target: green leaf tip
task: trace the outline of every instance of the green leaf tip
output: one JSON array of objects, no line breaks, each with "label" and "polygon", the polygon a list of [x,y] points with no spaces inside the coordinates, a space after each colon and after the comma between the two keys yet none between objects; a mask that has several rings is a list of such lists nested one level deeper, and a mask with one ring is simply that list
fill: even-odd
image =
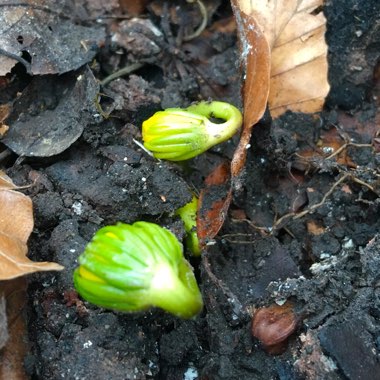
[{"label": "green leaf tip", "polygon": [[196,225],[197,217],[197,213],[198,201],[197,197],[193,194],[192,200],[184,206],[178,209],[175,214],[179,216],[183,221],[186,233],[186,238],[185,242],[188,249],[192,254],[192,255],[196,257],[201,255],[201,251],[199,241],[197,234],[197,223]]},{"label": "green leaf tip", "polygon": [[191,318],[199,313],[204,305],[192,268],[183,255],[182,246],[174,235],[168,230],[156,224],[147,222],[136,222],[131,225],[120,223],[102,228],[96,233],[79,258],[79,266],[74,272],[74,285],[80,295],[89,302],[99,306],[116,310],[131,312],[145,310],[153,306],[161,308],[181,318]]},{"label": "green leaf tip", "polygon": [[[156,158],[174,161],[180,161],[192,158],[204,152],[213,146],[227,140],[233,136],[242,125],[242,114],[237,108],[228,103],[217,101],[206,102],[206,100],[192,105],[184,109],[178,108],[171,108],[157,112],[151,117],[142,123],[142,136],[145,148],[152,152]],[[226,121],[223,123],[214,123],[209,118],[218,118]]]}]

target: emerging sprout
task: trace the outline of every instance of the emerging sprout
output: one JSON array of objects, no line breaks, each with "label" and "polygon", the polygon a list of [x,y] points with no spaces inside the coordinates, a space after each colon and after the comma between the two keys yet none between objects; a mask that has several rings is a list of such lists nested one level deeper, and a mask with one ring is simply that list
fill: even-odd
[{"label": "emerging sprout", "polygon": [[191,252],[195,256],[200,256],[201,251],[197,234],[197,229],[196,225],[198,200],[196,196],[193,196],[192,200],[184,206],[176,211],[176,215],[180,217],[184,223],[186,234],[187,232],[186,241],[186,245]]},{"label": "emerging sprout", "polygon": [[[176,108],[172,108],[157,112],[150,118],[142,123],[142,135],[145,148],[151,151],[156,158],[174,161],[180,161],[192,158],[204,152],[213,146],[227,140],[235,134],[242,124],[242,116],[239,110],[235,107],[227,103],[217,101],[207,102],[204,101],[197,104],[192,105],[185,109]],[[218,118],[226,121],[223,123],[215,123],[209,120],[209,118]]]},{"label": "emerging sprout", "polygon": [[116,310],[127,311],[141,311],[153,306],[161,308],[181,318],[190,318],[199,313],[203,306],[202,298],[191,267],[183,257],[182,246],[171,232],[153,223],[143,222],[137,222],[132,225],[119,223],[115,226],[107,226],[98,231],[79,258],[80,266],[74,271],[74,285],[81,296],[90,302],[99,306]]}]

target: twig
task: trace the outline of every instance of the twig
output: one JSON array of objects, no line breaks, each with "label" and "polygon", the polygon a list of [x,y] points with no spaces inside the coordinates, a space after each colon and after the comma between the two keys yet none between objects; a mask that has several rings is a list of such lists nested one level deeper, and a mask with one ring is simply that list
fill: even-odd
[{"label": "twig", "polygon": [[[357,183],[368,188],[370,190],[376,194],[378,194],[373,187],[367,183],[357,178],[350,173],[346,173],[332,185],[332,186],[324,195],[321,201],[317,203],[298,213],[292,212],[284,215],[275,221],[272,227],[261,227],[257,226],[248,219],[236,220],[232,220],[235,222],[247,222],[251,226],[256,229],[267,232],[271,234],[287,219],[292,218],[292,220],[298,219],[314,211],[325,203],[327,199],[335,190],[341,183],[348,179],[348,178]],[[288,230],[285,230],[291,235],[292,237],[292,233]]]},{"label": "twig", "polygon": [[220,239],[223,239],[233,244],[251,244],[254,242],[251,240],[234,240],[229,237],[236,237],[241,236],[248,237],[252,237],[255,235],[251,234],[240,233],[236,233],[234,234],[225,234],[220,236]]},{"label": "twig", "polygon": [[363,147],[373,147],[373,145],[371,144],[360,144],[348,142],[347,142],[341,146],[334,152],[325,158],[326,159],[330,159],[334,157],[340,153],[348,147],[351,146],[362,148]]},{"label": "twig", "polygon": [[351,176],[351,174],[347,173],[346,174],[342,176],[339,180],[334,183],[330,189],[326,192],[321,201],[298,213],[293,213],[295,212],[289,213],[284,215],[280,218],[274,223],[273,228],[274,230],[278,226],[286,219],[292,217],[294,221],[295,220],[300,218],[312,212],[324,204],[329,196],[333,193],[337,186],[347,179],[347,178]]}]

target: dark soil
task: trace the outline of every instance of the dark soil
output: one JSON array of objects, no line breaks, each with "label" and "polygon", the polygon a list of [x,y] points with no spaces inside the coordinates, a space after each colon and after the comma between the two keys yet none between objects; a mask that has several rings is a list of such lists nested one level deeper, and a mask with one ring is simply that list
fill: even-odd
[{"label": "dark soil", "polygon": [[[209,380],[326,379],[380,379],[380,217],[379,146],[371,146],[379,125],[379,87],[378,80],[380,41],[379,25],[380,3],[376,0],[329,0],[324,8],[327,18],[331,91],[324,112],[317,115],[287,113],[273,122],[267,116],[254,130],[241,190],[235,194],[227,221],[202,260],[191,259],[206,303],[202,314],[193,320],[180,320],[159,310],[138,314],[126,314],[100,309],[79,299],[73,289],[72,274],[80,254],[97,229],[106,224],[144,220],[156,222],[183,237],[183,227],[173,212],[190,200],[192,189],[199,192],[207,175],[225,157],[231,157],[237,142],[236,138],[185,164],[156,162],[131,140],[140,140],[140,122],[162,108],[187,105],[201,97],[212,97],[241,106],[240,97],[237,44],[234,36],[213,31],[204,39],[193,40],[181,47],[185,56],[153,55],[149,63],[128,77],[113,82],[103,89],[114,101],[102,104],[104,110],[113,107],[112,118],[86,127],[81,138],[63,153],[48,159],[27,159],[12,166],[7,172],[18,184],[36,183],[27,192],[34,199],[35,229],[30,240],[30,257],[36,261],[51,260],[66,266],[62,273],[37,274],[30,277],[29,334],[31,350],[24,363],[32,379],[121,379]],[[282,303],[289,301],[297,319],[296,329],[279,355],[270,355],[251,334],[251,315],[259,307]],[[99,55],[98,77],[115,70],[119,56],[107,45]],[[345,142],[357,144],[349,145],[340,156],[326,158],[332,151],[327,141]],[[231,13],[226,3],[215,14],[215,20]],[[128,57],[146,54],[136,48],[128,51]],[[283,215],[311,210],[298,218],[292,214],[276,223]]]}]

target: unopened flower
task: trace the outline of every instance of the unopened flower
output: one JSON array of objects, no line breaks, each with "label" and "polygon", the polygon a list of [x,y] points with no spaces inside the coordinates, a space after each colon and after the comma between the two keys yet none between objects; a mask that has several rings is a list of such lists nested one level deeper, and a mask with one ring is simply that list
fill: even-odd
[{"label": "unopened flower", "polygon": [[181,245],[175,236],[168,230],[153,223],[143,222],[137,222],[132,225],[120,223],[114,226],[104,227],[98,231],[79,258],[80,266],[74,271],[74,285],[81,296],[89,302],[102,307],[123,311],[137,311],[144,310],[152,306],[156,306],[182,318],[190,318],[199,313],[203,306],[202,298],[191,267],[184,258]]},{"label": "unopened flower", "polygon": [[[227,140],[232,137],[241,126],[242,122],[242,116],[240,112],[236,107],[224,102],[215,101],[207,102],[203,101],[184,109],[178,108],[172,108],[157,112],[150,118],[143,122],[142,131],[142,135],[145,148],[151,151],[156,158],[174,161],[180,161],[192,158],[204,152],[213,146]],[[209,118],[213,118],[225,120],[225,122],[221,123],[212,122]]]}]

